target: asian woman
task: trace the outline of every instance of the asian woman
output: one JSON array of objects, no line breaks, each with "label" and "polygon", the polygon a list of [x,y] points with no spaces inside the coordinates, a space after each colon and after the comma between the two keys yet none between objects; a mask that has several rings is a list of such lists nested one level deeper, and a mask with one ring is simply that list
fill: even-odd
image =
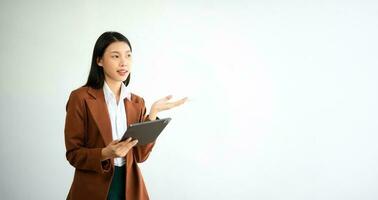
[{"label": "asian woman", "polygon": [[75,169],[74,178],[67,199],[78,200],[88,199],[93,200],[115,199],[144,200],[149,198],[138,164],[146,160],[156,142],[141,146],[135,146],[139,142],[130,138],[124,141],[119,141],[130,124],[156,119],[159,112],[182,105],[188,98],[183,98],[177,101],[171,101],[171,94],[153,103],[147,115],[144,99],[129,90],[128,86],[132,69],[132,48],[128,39],[123,35],[117,32],[105,32],[96,41],[93,53],[91,66],[87,82],[85,85],[71,92],[66,107],[65,133],[66,158]]}]

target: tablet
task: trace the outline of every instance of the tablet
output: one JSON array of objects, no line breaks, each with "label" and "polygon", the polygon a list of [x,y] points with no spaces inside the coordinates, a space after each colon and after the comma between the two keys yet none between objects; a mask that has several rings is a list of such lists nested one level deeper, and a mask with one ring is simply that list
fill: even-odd
[{"label": "tablet", "polygon": [[170,122],[171,118],[165,118],[163,119],[159,119],[151,121],[144,122],[132,124],[128,127],[121,140],[122,141],[123,141],[130,137],[134,140],[137,138],[138,142],[136,146],[145,145],[154,142],[163,130],[167,125]]}]

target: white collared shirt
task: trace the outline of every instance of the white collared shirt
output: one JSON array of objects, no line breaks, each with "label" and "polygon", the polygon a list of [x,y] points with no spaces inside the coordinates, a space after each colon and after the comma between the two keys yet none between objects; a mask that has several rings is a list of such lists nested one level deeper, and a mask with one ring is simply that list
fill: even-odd
[{"label": "white collared shirt", "polygon": [[[127,129],[127,118],[125,109],[124,100],[126,98],[130,100],[131,100],[131,94],[123,83],[122,82],[121,87],[120,98],[117,106],[116,98],[114,94],[109,87],[105,81],[104,82],[103,91],[108,110],[111,123],[112,133],[112,140],[121,139],[123,135]],[[125,159],[120,157],[116,158],[114,158],[114,165],[117,166],[123,166],[125,163]]]}]

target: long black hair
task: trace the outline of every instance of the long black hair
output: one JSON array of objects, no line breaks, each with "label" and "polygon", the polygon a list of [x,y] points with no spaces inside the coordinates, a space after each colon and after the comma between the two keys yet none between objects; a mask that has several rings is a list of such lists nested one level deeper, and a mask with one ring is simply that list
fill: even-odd
[{"label": "long black hair", "polygon": [[[92,59],[91,66],[87,82],[84,86],[87,86],[91,87],[95,89],[99,89],[103,87],[105,79],[105,75],[104,72],[103,67],[100,67],[97,63],[97,59],[102,57],[104,53],[106,48],[112,43],[114,42],[121,41],[125,42],[129,45],[130,49],[131,53],[132,52],[132,48],[130,43],[128,39],[123,35],[121,33],[115,32],[104,32],[97,40],[94,47]],[[130,81],[130,73],[127,79],[123,82],[127,87]]]}]

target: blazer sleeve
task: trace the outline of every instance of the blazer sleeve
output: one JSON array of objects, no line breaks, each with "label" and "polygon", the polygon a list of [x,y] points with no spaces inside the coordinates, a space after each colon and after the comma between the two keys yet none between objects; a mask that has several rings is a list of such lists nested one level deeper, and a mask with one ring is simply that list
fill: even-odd
[{"label": "blazer sleeve", "polygon": [[[155,144],[155,142],[150,143],[145,145],[132,147],[134,148],[133,152],[137,162],[140,163],[144,162],[147,159]],[[139,121],[141,122],[146,121],[150,121],[149,117],[146,114],[146,110],[145,103],[143,98],[141,98],[142,102],[142,108],[140,117]]]},{"label": "blazer sleeve", "polygon": [[70,164],[74,167],[81,170],[86,170],[98,172],[103,173],[110,171],[111,164],[109,159],[104,161],[101,161],[102,156],[101,153],[102,148],[89,148],[85,147],[86,127],[87,120],[87,116],[85,107],[84,98],[80,98],[80,96],[74,92],[72,92],[67,103],[66,108],[66,114],[64,134],[65,134],[66,157]]}]

